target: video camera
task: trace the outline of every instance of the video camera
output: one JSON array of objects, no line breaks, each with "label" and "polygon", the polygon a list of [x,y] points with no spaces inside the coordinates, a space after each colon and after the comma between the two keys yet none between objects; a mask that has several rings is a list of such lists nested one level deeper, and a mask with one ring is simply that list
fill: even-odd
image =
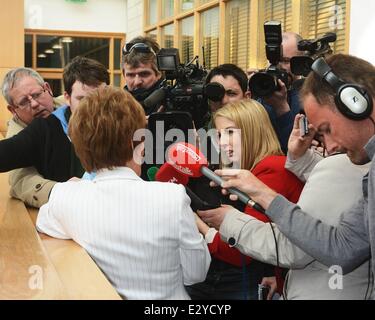
[{"label": "video camera", "polygon": [[299,41],[298,46],[298,50],[307,52],[309,56],[298,56],[291,58],[291,72],[296,75],[301,75],[305,77],[310,73],[313,62],[318,58],[332,53],[332,50],[329,44],[336,41],[337,37],[335,33],[326,33],[320,38],[312,40],[306,40],[306,39]]},{"label": "video camera", "polygon": [[266,46],[266,56],[271,65],[266,70],[255,74],[249,79],[249,87],[252,94],[255,98],[271,96],[273,92],[280,90],[280,87],[278,83],[278,78],[285,84],[287,88],[290,86],[289,76],[286,70],[279,68],[278,65],[282,57],[282,38],[281,23],[278,21],[268,21],[264,23],[264,27]]},{"label": "video camera", "polygon": [[156,90],[145,102],[147,104],[162,104],[167,112],[181,111],[190,113],[197,129],[203,126],[203,120],[208,111],[208,107],[204,100],[204,80],[207,75],[207,71],[198,63],[198,55],[188,63],[184,65],[180,64],[179,53],[178,49],[174,48],[163,48],[156,55],[157,59],[158,69],[165,73],[165,78],[160,89]]}]

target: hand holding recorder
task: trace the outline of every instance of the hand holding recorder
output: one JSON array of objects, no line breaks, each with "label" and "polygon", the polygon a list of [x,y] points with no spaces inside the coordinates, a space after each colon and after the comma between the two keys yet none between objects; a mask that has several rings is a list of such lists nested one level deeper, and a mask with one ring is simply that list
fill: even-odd
[{"label": "hand holding recorder", "polygon": [[315,128],[310,124],[308,124],[307,118],[301,114],[297,114],[294,121],[293,129],[289,138],[288,145],[288,155],[294,160],[296,160],[303,156],[310,147],[315,136],[316,132]]}]

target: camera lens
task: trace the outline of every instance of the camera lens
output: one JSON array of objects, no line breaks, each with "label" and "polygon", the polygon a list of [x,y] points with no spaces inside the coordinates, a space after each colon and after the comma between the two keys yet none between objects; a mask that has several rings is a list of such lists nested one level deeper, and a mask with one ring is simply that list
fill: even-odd
[{"label": "camera lens", "polygon": [[207,98],[212,101],[217,102],[221,101],[224,98],[225,94],[225,88],[219,83],[215,82],[211,82],[211,83],[206,84],[204,88],[204,93]]},{"label": "camera lens", "polygon": [[269,74],[265,73],[257,73],[252,76],[249,81],[249,88],[252,94],[256,97],[265,97],[269,96],[278,89],[277,79],[273,76]]}]

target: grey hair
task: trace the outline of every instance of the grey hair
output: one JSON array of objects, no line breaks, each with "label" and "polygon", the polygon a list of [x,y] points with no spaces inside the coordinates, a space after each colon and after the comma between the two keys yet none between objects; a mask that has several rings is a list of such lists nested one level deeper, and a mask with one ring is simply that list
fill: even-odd
[{"label": "grey hair", "polygon": [[12,99],[9,94],[9,91],[14,88],[21,79],[25,77],[31,77],[35,79],[42,87],[45,82],[44,79],[41,77],[39,73],[32,69],[30,68],[20,67],[10,70],[5,76],[1,87],[2,93],[2,94],[9,105],[12,105],[13,103]]}]

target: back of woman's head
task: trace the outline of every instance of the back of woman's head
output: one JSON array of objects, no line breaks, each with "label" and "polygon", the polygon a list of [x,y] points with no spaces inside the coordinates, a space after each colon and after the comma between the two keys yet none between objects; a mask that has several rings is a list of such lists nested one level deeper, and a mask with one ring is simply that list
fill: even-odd
[{"label": "back of woman's head", "polygon": [[227,104],[216,112],[213,117],[215,121],[218,117],[222,117],[231,120],[241,132],[241,168],[250,170],[260,161],[267,156],[272,155],[282,155],[281,147],[267,112],[261,104],[254,100],[242,100],[237,102]]},{"label": "back of woman's head", "polygon": [[78,107],[73,113],[69,123],[69,133],[77,155],[80,159],[86,171],[90,172],[101,169],[106,168],[110,169],[117,166],[123,166],[133,158],[133,151],[137,144],[133,141],[134,133],[139,129],[144,129],[146,124],[145,116],[142,106],[128,93],[121,89],[108,86],[94,90],[89,95],[82,99]]}]

